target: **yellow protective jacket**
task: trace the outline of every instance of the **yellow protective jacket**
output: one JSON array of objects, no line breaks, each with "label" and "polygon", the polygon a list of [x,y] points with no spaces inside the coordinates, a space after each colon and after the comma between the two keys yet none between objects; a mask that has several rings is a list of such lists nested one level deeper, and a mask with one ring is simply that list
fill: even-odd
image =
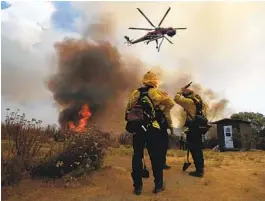
[{"label": "yellow protective jacket", "polygon": [[[186,114],[186,119],[190,120],[192,118],[188,115],[187,114],[188,111],[189,113],[192,117],[193,118],[196,114],[196,106],[192,99],[187,97],[187,98],[182,95],[182,90],[178,92],[177,93],[174,98],[174,101],[179,105],[186,111],[187,111]],[[205,116],[206,114],[206,105],[204,102],[202,105],[202,111]],[[189,95],[196,99],[195,94],[191,94],[193,95]]]},{"label": "yellow protective jacket", "polygon": [[[143,84],[148,86],[152,86],[155,88],[150,88],[148,92],[148,94],[153,103],[155,107],[158,106],[163,112],[164,113],[167,120],[170,128],[172,128],[173,127],[171,118],[170,113],[170,111],[174,105],[174,101],[169,97],[167,93],[161,91],[157,88],[157,84],[158,82],[156,77],[154,73],[149,72],[144,76],[143,80]],[[128,110],[132,108],[136,103],[138,98],[139,98],[140,93],[138,90],[134,90],[131,95],[130,99],[127,105],[126,110]],[[159,128],[161,128],[156,120],[153,124],[154,127]]]}]

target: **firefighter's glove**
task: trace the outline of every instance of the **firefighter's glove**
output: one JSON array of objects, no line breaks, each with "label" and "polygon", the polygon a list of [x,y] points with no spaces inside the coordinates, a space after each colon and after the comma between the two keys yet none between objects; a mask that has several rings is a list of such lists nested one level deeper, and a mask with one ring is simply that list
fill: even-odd
[{"label": "firefighter's glove", "polygon": [[174,133],[173,128],[168,128],[167,131],[168,135],[173,136],[174,136]]}]

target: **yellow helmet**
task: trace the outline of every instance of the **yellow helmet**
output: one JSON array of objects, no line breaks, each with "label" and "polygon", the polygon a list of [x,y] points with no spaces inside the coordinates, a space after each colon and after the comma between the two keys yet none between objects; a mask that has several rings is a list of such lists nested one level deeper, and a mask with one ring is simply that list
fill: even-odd
[{"label": "yellow helmet", "polygon": [[158,79],[155,73],[154,73],[150,71],[149,71],[144,75],[143,80],[143,84],[146,85],[156,87],[158,86]]}]

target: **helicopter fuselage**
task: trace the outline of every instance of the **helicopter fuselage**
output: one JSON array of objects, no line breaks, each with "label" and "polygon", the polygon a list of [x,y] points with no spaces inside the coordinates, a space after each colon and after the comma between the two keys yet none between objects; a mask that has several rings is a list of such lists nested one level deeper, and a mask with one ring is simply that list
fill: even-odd
[{"label": "helicopter fuselage", "polygon": [[169,28],[158,28],[154,31],[148,32],[147,34],[140,38],[130,42],[132,43],[130,44],[140,43],[138,42],[153,40],[151,41],[162,38],[164,34],[165,35],[169,35],[167,36],[172,37],[175,35],[176,35],[176,31],[172,28],[171,27]]},{"label": "helicopter fuselage", "polygon": [[176,34],[176,30],[170,27],[168,28],[158,28],[154,31],[149,32],[146,34],[151,36],[156,35],[161,35],[159,34],[164,35],[169,35],[167,36],[172,37]]}]

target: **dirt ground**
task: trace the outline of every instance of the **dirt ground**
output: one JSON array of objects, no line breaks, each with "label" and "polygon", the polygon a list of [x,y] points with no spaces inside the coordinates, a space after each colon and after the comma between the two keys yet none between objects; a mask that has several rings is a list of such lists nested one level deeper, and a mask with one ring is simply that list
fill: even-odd
[{"label": "dirt ground", "polygon": [[[167,162],[172,168],[164,171],[165,176],[166,191],[156,195],[151,192],[154,186],[153,181],[153,177],[144,180],[143,193],[139,196],[132,194],[132,182],[130,177],[131,167],[131,156],[132,152],[131,148],[118,148],[111,150],[105,162],[104,168],[80,179],[66,186],[63,180],[45,183],[39,180],[25,180],[17,187],[13,189],[10,187],[6,188],[2,188],[2,199],[13,201],[96,201],[129,201],[133,200],[146,201],[169,201],[173,200],[184,201],[213,201],[265,201],[265,152],[260,151],[252,152],[230,152],[220,153],[209,151],[205,151],[206,174],[204,178],[194,178],[189,176],[187,172],[182,172],[181,168],[184,160],[185,152],[169,150]],[[147,157],[148,167],[151,173],[149,158]],[[195,169],[192,165],[188,171]]]}]

